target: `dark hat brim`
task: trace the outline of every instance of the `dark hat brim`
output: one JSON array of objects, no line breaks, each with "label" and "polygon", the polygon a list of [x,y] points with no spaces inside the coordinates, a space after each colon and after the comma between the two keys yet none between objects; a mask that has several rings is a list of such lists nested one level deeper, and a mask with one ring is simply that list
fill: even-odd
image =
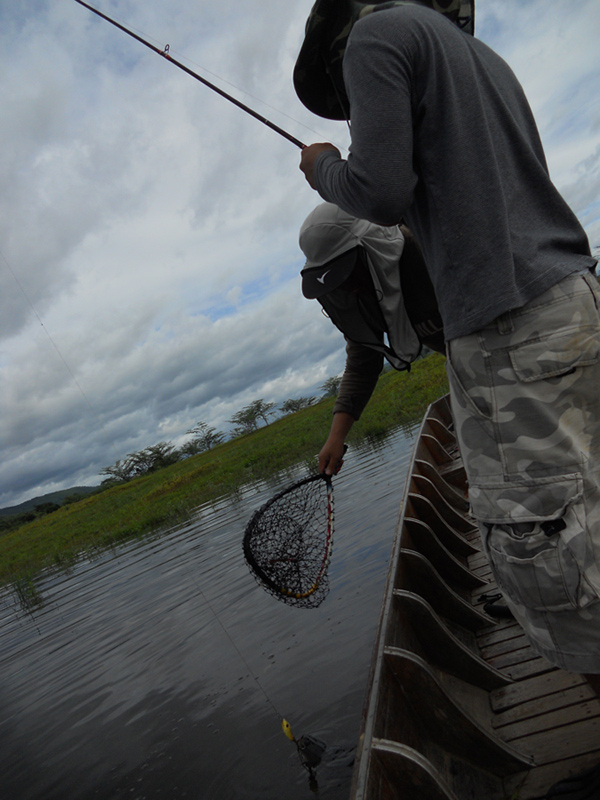
[{"label": "dark hat brim", "polygon": [[357,246],[335,258],[323,265],[306,267],[301,271],[302,281],[302,291],[305,298],[310,299],[315,299],[336,289],[350,276],[356,265],[359,256],[360,246]]},{"label": "dark hat brim", "polygon": [[[349,35],[356,20],[367,10],[382,10],[397,4],[392,0],[375,0],[370,3],[363,3],[356,0],[316,0],[307,19],[304,39],[293,72],[293,82],[298,98],[311,112],[321,117],[334,120],[346,120],[350,118],[349,103],[343,80],[343,59]],[[443,14],[468,33],[474,34],[474,12],[475,0],[415,0],[426,6]]]},{"label": "dark hat brim", "polygon": [[[305,37],[296,62],[293,74],[294,87],[301,102],[313,113],[321,117],[334,120],[346,120],[349,115],[349,104],[343,82],[342,65],[346,42],[356,15],[356,4],[349,0],[316,0],[310,13],[306,24]],[[333,53],[331,49],[333,42],[345,31]]]}]

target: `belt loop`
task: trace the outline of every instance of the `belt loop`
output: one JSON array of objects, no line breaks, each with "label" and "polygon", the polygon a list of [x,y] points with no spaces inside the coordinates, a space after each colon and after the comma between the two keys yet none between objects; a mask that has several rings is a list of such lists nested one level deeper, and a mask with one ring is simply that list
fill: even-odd
[{"label": "belt loop", "polygon": [[497,318],[497,324],[498,332],[503,335],[509,334],[514,331],[514,324],[512,318],[511,312],[507,311],[501,315]]}]

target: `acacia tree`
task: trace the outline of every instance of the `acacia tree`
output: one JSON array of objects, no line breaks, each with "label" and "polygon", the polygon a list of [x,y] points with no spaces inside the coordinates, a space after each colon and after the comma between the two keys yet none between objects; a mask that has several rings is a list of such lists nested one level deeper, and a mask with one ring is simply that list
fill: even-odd
[{"label": "acacia tree", "polygon": [[103,468],[99,474],[108,475],[102,482],[103,485],[119,482],[125,482],[133,477],[133,465],[129,458],[122,460],[118,459],[116,463],[111,466]]},{"label": "acacia tree", "polygon": [[276,404],[272,402],[266,403],[262,398],[251,403],[249,407],[258,417],[264,421],[265,425],[268,425],[268,417],[273,415],[275,412]]},{"label": "acacia tree", "polygon": [[233,435],[240,435],[252,432],[258,428],[258,416],[254,413],[250,407],[246,407],[235,413],[229,421],[236,426],[233,431]]},{"label": "acacia tree", "polygon": [[284,414],[294,413],[310,406],[315,403],[316,399],[313,395],[310,397],[302,397],[295,399],[289,399],[283,402],[281,409]]},{"label": "acacia tree", "polygon": [[169,442],[160,442],[155,445],[140,451],[128,454],[124,461],[118,460],[114,465],[104,468],[100,473],[109,476],[101,483],[105,485],[120,482],[124,482],[136,477],[144,475],[175,463],[181,459],[180,452]]},{"label": "acacia tree", "polygon": [[338,395],[339,388],[341,381],[341,376],[332,376],[327,379],[321,386],[320,388],[324,391],[323,398],[326,398]]},{"label": "acacia tree", "polygon": [[233,431],[234,435],[240,435],[252,432],[257,430],[260,418],[268,425],[268,417],[274,413],[275,403],[267,403],[261,398],[253,402],[234,414],[229,421],[237,426]]},{"label": "acacia tree", "polygon": [[179,452],[172,443],[166,442],[160,442],[153,446],[145,448],[142,452],[143,459],[146,465],[145,473],[152,472],[175,463],[180,460],[180,456]]},{"label": "acacia tree", "polygon": [[194,455],[211,449],[224,441],[224,434],[203,422],[198,422],[194,427],[185,433],[194,437],[181,448],[180,452],[184,457]]}]

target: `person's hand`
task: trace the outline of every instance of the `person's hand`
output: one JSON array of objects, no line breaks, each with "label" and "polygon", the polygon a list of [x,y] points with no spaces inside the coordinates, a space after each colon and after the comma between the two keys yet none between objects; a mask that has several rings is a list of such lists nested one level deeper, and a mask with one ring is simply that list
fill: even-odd
[{"label": "person's hand", "polygon": [[299,167],[304,174],[311,188],[315,189],[314,178],[314,167],[317,157],[323,152],[330,150],[334,150],[341,157],[340,151],[333,145],[329,143],[316,143],[302,148],[301,155],[301,161]]},{"label": "person's hand", "polygon": [[331,427],[328,438],[319,454],[319,474],[336,475],[340,470],[343,463],[343,457],[346,451],[345,439],[354,424],[354,418],[349,412],[339,411],[334,413]]},{"label": "person's hand", "polygon": [[319,453],[319,474],[337,475],[343,464],[343,457],[346,451],[346,447],[343,440],[329,438]]}]

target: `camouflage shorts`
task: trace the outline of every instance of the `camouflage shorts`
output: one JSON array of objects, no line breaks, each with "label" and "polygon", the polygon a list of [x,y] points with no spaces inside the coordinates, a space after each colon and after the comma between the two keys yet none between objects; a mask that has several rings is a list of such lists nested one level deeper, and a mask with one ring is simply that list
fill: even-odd
[{"label": "camouflage shorts", "polygon": [[481,331],[449,342],[447,364],[456,429],[469,482],[470,500],[496,580],[517,619],[523,626],[535,650],[559,667],[577,672],[600,673],[600,315],[600,289],[592,274],[569,276],[530,303],[500,317]]}]

